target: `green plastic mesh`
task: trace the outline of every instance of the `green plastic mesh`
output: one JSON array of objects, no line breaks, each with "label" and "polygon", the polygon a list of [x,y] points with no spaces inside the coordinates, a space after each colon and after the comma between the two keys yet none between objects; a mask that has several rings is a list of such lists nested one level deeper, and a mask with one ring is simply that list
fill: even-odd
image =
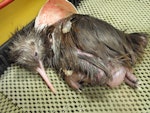
[{"label": "green plastic mesh", "polygon": [[1,93],[0,94],[0,113],[5,113],[3,112],[11,113],[12,111],[12,113],[16,112],[14,113],[19,112],[19,113],[23,112],[22,109],[17,106],[18,105],[11,102],[13,101],[9,99]]},{"label": "green plastic mesh", "polygon": [[[46,71],[49,76],[49,78],[52,82],[57,90],[57,95],[53,95],[38,74],[32,73],[21,68],[17,66],[13,65],[7,69],[0,79],[0,112],[3,113],[18,113],[22,112],[33,113],[86,113],[122,113],[150,113],[150,42],[147,47],[143,56],[143,60],[134,67],[134,72],[139,80],[139,88],[135,90],[124,84],[124,83],[118,87],[113,89],[98,86],[96,87],[85,87],[82,92],[76,92],[70,89],[67,85],[53,70],[49,69]],[[83,0],[79,5],[78,9],[79,13],[85,14],[89,14],[96,17],[104,20],[121,30],[128,32],[145,32],[150,34],[150,0]]]}]

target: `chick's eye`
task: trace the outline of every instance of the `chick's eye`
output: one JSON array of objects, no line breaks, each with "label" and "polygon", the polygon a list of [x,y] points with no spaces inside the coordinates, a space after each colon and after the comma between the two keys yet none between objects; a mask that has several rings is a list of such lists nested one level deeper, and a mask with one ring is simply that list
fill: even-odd
[{"label": "chick's eye", "polygon": [[52,38],[52,34],[49,33],[48,36],[49,42],[52,43],[53,39]]},{"label": "chick's eye", "polygon": [[36,58],[38,55],[38,53],[36,51],[34,55]]}]

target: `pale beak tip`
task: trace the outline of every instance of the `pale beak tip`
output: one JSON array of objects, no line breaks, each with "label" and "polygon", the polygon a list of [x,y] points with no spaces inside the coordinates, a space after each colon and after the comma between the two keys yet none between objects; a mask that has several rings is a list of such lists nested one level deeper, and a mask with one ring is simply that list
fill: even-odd
[{"label": "pale beak tip", "polygon": [[39,61],[40,66],[35,70],[41,75],[41,76],[47,85],[53,93],[54,94],[56,94],[57,93],[55,89],[48,78],[48,76],[46,74],[45,70],[41,61]]}]

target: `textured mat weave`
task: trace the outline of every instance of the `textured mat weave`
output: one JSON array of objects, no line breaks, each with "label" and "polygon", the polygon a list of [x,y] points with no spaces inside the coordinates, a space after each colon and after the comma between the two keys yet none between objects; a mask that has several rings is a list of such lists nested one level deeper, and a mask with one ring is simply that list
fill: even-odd
[{"label": "textured mat weave", "polygon": [[[47,70],[47,73],[58,93],[57,95],[53,95],[39,76],[38,74],[34,74],[30,72],[13,65],[7,69],[0,79],[0,113],[10,113],[8,112],[16,113],[24,112],[33,113],[82,113],[111,113],[150,113],[150,42],[146,48],[144,53],[143,59],[140,63],[136,64],[134,73],[136,74],[140,84],[138,89],[134,90],[126,85],[124,84],[114,89],[107,88],[101,87],[87,87],[81,92],[77,92],[73,91],[66,85],[62,79],[57,76],[55,72],[50,69]],[[150,0],[83,0],[79,5],[78,9],[79,13],[88,14],[102,19],[113,25],[117,28],[127,32],[145,32],[150,34]]]},{"label": "textured mat weave", "polygon": [[12,101],[2,94],[0,92],[0,113],[6,113],[4,112],[8,113],[13,112],[14,113],[18,113],[19,111],[19,113],[23,112],[22,109],[17,106],[17,104],[12,103]]}]

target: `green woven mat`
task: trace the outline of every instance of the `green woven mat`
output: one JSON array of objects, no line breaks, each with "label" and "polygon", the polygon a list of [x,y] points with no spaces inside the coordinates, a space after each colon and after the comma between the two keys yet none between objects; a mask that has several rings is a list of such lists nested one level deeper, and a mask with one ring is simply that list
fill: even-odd
[{"label": "green woven mat", "polygon": [[[38,74],[34,74],[30,72],[13,65],[7,69],[0,79],[0,113],[10,113],[8,112],[16,113],[24,112],[31,113],[82,113],[122,113],[150,113],[150,42],[145,50],[142,62],[137,64],[134,69],[135,69],[134,73],[136,74],[140,84],[138,89],[136,90],[133,89],[124,84],[118,87],[113,89],[101,87],[85,87],[82,92],[76,92],[70,89],[61,78],[58,77],[55,72],[50,69],[46,70],[49,77],[57,90],[57,95],[53,95],[39,76]],[[150,0],[83,0],[80,4],[78,8],[79,13],[85,14],[89,14],[98,18],[100,18],[115,26],[117,28],[122,30],[126,30],[126,32],[146,32],[150,34]]]},{"label": "green woven mat", "polygon": [[13,101],[9,99],[1,93],[0,94],[0,113],[4,113],[5,112],[10,113],[14,113],[15,111],[15,113],[19,112],[19,113],[23,112],[22,109],[17,106],[17,104],[15,104],[12,102]]}]

